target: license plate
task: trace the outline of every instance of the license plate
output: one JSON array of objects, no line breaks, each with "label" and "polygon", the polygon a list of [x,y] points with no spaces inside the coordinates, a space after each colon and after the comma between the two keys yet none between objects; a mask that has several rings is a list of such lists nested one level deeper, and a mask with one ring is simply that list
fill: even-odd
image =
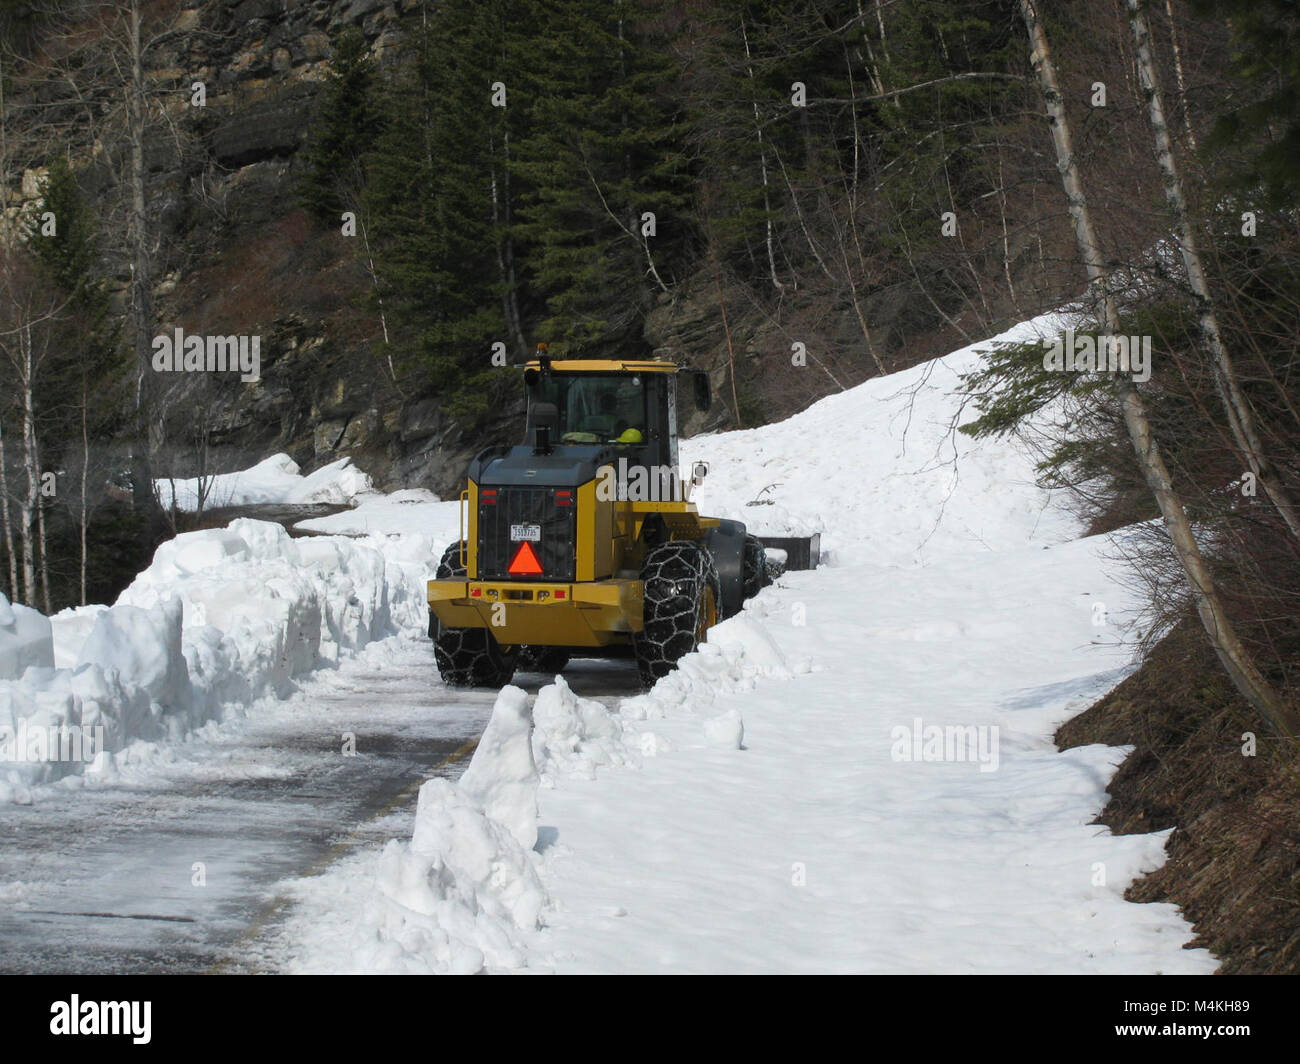
[{"label": "license plate", "polygon": [[512,524],[510,528],[510,538],[512,542],[526,541],[531,542],[541,542],[541,526],[536,524]]}]

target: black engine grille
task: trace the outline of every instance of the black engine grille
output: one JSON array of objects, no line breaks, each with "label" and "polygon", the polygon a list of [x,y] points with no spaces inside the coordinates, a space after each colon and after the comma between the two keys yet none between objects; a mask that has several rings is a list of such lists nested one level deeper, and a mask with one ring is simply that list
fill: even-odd
[{"label": "black engine grille", "polygon": [[[497,503],[485,505],[481,500],[478,511],[478,575],[480,579],[538,579],[572,581],[575,577],[575,567],[576,493],[570,489],[557,489],[569,493],[570,505],[558,506],[555,501],[556,489],[540,487],[512,487],[497,487]],[[544,570],[542,575],[517,577],[506,570],[521,545],[510,538],[511,526],[515,524],[539,525],[541,529],[541,540],[532,544]]]}]

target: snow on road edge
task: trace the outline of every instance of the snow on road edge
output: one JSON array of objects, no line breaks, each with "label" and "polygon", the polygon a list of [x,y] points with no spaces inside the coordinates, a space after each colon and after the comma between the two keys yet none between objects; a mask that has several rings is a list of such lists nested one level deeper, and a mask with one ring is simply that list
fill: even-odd
[{"label": "snow on road edge", "polygon": [[241,519],[222,529],[184,533],[160,546],[151,562],[113,605],[68,610],[48,620],[33,611],[3,603],[0,618],[0,802],[32,802],[33,788],[65,780],[70,784],[115,779],[121,768],[149,760],[159,743],[179,741],[205,722],[253,710],[261,699],[283,699],[313,670],[332,667],[377,639],[424,630],[426,619],[423,584],[429,573],[428,543],[417,539],[393,550],[343,537],[290,538],[279,524]]}]

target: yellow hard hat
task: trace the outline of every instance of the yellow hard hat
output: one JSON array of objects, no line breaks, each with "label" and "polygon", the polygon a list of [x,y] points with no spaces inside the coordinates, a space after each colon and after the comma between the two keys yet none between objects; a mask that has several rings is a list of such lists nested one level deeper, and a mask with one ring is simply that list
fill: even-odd
[{"label": "yellow hard hat", "polygon": [[629,427],[618,437],[616,442],[621,443],[640,443],[644,441],[641,433],[637,428]]}]

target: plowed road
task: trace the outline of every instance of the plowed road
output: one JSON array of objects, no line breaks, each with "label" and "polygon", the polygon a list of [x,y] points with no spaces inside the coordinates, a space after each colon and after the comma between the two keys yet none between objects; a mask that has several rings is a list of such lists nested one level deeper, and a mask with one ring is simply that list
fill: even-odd
[{"label": "plowed road", "polygon": [[[159,750],[138,772],[124,770],[120,781],[69,791],[48,788],[32,806],[0,805],[0,973],[246,972],[275,970],[286,946],[274,932],[290,904],[277,888],[281,881],[318,873],[340,856],[410,834],[418,785],[431,776],[459,776],[490,713],[495,693],[447,690],[439,681],[428,642],[406,642],[392,655],[373,654],[310,680],[294,698],[226,723],[209,735]],[[631,664],[579,661],[565,671],[575,691],[588,697],[616,696],[633,691],[637,676]],[[522,674],[514,681],[534,693],[547,677]],[[345,734],[355,735],[355,756],[344,755]]]}]

